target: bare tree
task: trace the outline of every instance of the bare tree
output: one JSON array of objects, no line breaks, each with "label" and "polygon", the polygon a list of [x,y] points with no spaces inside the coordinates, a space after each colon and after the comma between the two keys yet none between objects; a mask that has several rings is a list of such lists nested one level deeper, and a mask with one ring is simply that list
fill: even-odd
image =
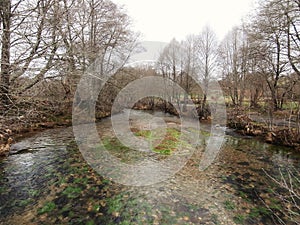
[{"label": "bare tree", "polygon": [[[181,75],[183,70],[182,57],[183,57],[182,52],[182,47],[180,43],[174,38],[175,39],[172,39],[170,43],[164,48],[159,57],[158,64],[158,70],[161,71],[163,77],[172,80],[173,87],[172,88],[172,96],[161,96],[165,99],[169,99],[167,100],[171,103],[174,99],[176,100],[178,105],[180,104],[180,95],[177,95],[179,94],[175,92],[175,83],[180,79],[180,75]],[[167,102],[165,102],[165,111],[167,108]],[[165,85],[169,85],[169,82],[166,82]]]},{"label": "bare tree", "polygon": [[300,66],[299,62],[300,60],[299,56],[300,50],[300,35],[299,31],[300,19],[300,4],[299,0],[290,0],[278,1],[278,0],[273,4],[278,4],[283,8],[282,12],[283,12],[286,19],[286,29],[284,29],[286,32],[286,37],[288,56],[289,62],[295,73],[299,76],[300,76]]},{"label": "bare tree", "polygon": [[203,92],[202,109],[204,109],[206,105],[207,101],[207,96],[209,83],[210,81],[213,77],[216,70],[217,64],[218,48],[218,44],[215,32],[208,26],[206,26],[202,31],[199,36],[198,43],[198,60],[199,78],[202,83]]},{"label": "bare tree", "polygon": [[237,27],[234,27],[227,35],[224,39],[220,45],[219,50],[219,62],[221,65],[223,76],[223,81],[225,90],[229,95],[234,106],[241,105],[244,99],[245,91],[246,88],[245,83],[246,76],[249,74],[249,45],[247,37],[247,33],[245,29]]},{"label": "bare tree", "polygon": [[9,103],[9,97],[10,75],[11,74],[10,67],[10,45],[11,35],[10,31],[11,27],[11,1],[9,0],[3,0],[0,4],[0,19],[2,27],[1,46],[1,64],[0,95],[0,99],[1,103],[5,108]]},{"label": "bare tree", "polygon": [[183,109],[186,110],[186,106],[188,95],[189,94],[191,94],[191,90],[194,88],[195,84],[194,80],[198,80],[197,74],[197,70],[198,62],[197,64],[198,43],[198,37],[195,35],[190,35],[188,36],[187,36],[186,40],[181,43],[183,56],[182,58],[183,62],[183,70],[181,74],[180,80],[180,84],[184,87],[185,91],[184,100],[184,104]]},{"label": "bare tree", "polygon": [[179,42],[174,38],[175,39],[172,39],[170,43],[165,47],[160,55],[159,60],[161,68],[161,70],[163,73],[163,75],[173,80],[175,82],[177,78],[181,68],[181,46]]},{"label": "bare tree", "polygon": [[[1,41],[2,54],[1,83],[2,88],[1,93],[3,102],[2,103],[7,105],[12,94],[19,94],[25,91],[41,81],[53,65],[53,60],[57,49],[56,22],[55,23],[57,15],[53,9],[52,1],[48,0],[36,1],[13,1],[13,2],[5,0],[1,2],[3,5],[1,14],[3,31]],[[30,82],[17,86],[17,79],[23,76],[26,76],[31,78]]]},{"label": "bare tree", "polygon": [[63,12],[64,16],[61,20],[59,30],[65,47],[63,56],[67,61],[60,67],[65,69],[61,72],[64,79],[66,86],[72,87],[80,75],[86,71],[87,67],[97,59],[99,64],[99,76],[108,73],[117,65],[124,65],[136,45],[138,35],[130,30],[130,19],[124,12],[113,3],[109,1],[98,0],[82,1],[70,1],[63,0]]},{"label": "bare tree", "polygon": [[278,92],[280,80],[288,71],[287,65],[288,61],[286,54],[286,48],[284,43],[285,33],[281,28],[285,26],[285,21],[276,14],[281,8],[272,7],[272,2],[266,2],[261,5],[257,14],[254,21],[252,21],[251,31],[249,35],[250,40],[251,44],[251,55],[257,59],[257,72],[261,74],[264,78],[270,91],[272,107],[275,110],[279,109],[280,105],[278,99]]},{"label": "bare tree", "polygon": [[[108,0],[89,0],[85,1],[65,0],[26,0],[10,1],[6,0],[1,2],[1,49],[2,54],[1,59],[1,87],[0,91],[2,104],[7,105],[10,101],[9,96],[13,95],[18,96],[30,89],[43,80],[52,78],[61,79],[61,83],[67,96],[71,96],[74,91],[74,87],[80,76],[93,61],[97,58],[101,72],[99,76],[116,69],[116,64],[120,67],[125,63],[136,44],[137,35],[130,30],[130,19],[123,11],[112,2]],[[26,82],[19,82],[26,76]]]}]

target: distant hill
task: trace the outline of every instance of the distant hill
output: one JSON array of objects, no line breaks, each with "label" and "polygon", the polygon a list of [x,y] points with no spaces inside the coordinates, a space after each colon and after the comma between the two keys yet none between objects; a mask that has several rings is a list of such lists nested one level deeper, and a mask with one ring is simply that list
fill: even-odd
[{"label": "distant hill", "polygon": [[131,57],[128,64],[136,64],[154,61],[158,60],[159,55],[167,44],[168,43],[163,42],[151,41],[143,41],[145,42],[141,42],[141,52],[135,54],[131,56]]}]

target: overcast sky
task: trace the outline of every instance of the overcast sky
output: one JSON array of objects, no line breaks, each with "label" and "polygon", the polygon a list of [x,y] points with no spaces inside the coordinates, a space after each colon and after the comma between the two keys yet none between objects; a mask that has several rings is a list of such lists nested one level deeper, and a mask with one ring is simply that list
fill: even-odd
[{"label": "overcast sky", "polygon": [[231,27],[240,23],[243,16],[244,16],[253,9],[255,0],[111,0],[119,5],[123,5],[129,16],[133,19],[134,25],[134,29],[141,32],[143,34],[142,39],[149,41],[158,41],[169,42],[174,37],[178,40],[182,40],[189,34],[196,34],[200,33],[201,29],[207,24],[213,28],[220,39],[229,31]]}]

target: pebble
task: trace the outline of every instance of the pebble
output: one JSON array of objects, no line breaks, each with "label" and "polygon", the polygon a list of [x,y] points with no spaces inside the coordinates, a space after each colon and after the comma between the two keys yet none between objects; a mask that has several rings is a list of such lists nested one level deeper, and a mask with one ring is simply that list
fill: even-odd
[{"label": "pebble", "polygon": [[188,221],[189,219],[190,218],[186,216],[184,217],[183,218],[184,221]]}]

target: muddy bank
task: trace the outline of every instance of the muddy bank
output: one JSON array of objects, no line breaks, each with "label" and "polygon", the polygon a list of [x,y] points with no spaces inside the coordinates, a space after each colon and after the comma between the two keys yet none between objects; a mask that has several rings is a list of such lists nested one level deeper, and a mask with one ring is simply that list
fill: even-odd
[{"label": "muddy bank", "polygon": [[11,144],[23,138],[30,136],[35,133],[39,132],[46,129],[61,127],[65,127],[71,125],[72,102],[68,101],[63,102],[61,101],[36,100],[28,99],[21,99],[16,101],[7,109],[1,109],[0,120],[0,156],[5,156],[9,154],[9,148]]},{"label": "muddy bank", "polygon": [[50,121],[40,122],[35,122],[25,126],[21,126],[17,124],[14,124],[6,125],[7,122],[4,120],[1,125],[0,130],[0,157],[4,157],[8,155],[10,151],[10,145],[20,140],[33,135],[47,129],[51,129],[55,128],[64,127],[70,126],[72,124],[70,119],[67,119],[63,117],[62,118],[58,118],[57,122]]},{"label": "muddy bank", "polygon": [[[63,127],[67,127],[72,125],[72,108],[73,104],[72,100],[58,101],[23,99],[20,100],[17,100],[11,105],[9,109],[0,109],[0,157],[6,157],[9,153],[11,144],[42,131],[47,129],[51,129]],[[97,120],[110,116],[111,112],[111,105],[99,104],[97,106],[97,111],[95,116]]]},{"label": "muddy bank", "polygon": [[[72,101],[65,102],[59,101],[40,101],[36,100],[32,102],[21,101],[17,103],[0,115],[0,158],[9,154],[11,144],[21,139],[32,135],[43,130],[71,126],[72,124]],[[291,127],[287,127],[286,123],[283,124],[283,119],[278,120],[272,128],[265,122],[267,119],[260,115],[256,117],[248,115],[245,110],[238,110],[228,109],[227,122],[228,127],[233,129],[239,134],[247,136],[253,136],[268,143],[285,146],[292,147],[300,152],[300,136],[295,123]],[[177,109],[171,104],[160,99],[146,98],[141,100],[134,105],[133,109],[138,110],[146,110],[161,111],[172,115],[179,116]],[[96,110],[96,120],[100,120],[111,115],[111,105],[98,104]],[[210,123],[211,119],[209,110],[204,111],[198,106],[195,112],[189,112],[194,116],[199,118],[202,123]]]},{"label": "muddy bank", "polygon": [[235,129],[237,133],[247,136],[254,136],[268,143],[285,146],[291,147],[295,149],[296,151],[300,151],[300,133],[298,132],[296,127],[287,127],[282,125],[276,124],[277,125],[270,126],[257,120],[251,118],[247,115],[230,115],[229,113],[228,117],[227,126],[230,128]]}]

